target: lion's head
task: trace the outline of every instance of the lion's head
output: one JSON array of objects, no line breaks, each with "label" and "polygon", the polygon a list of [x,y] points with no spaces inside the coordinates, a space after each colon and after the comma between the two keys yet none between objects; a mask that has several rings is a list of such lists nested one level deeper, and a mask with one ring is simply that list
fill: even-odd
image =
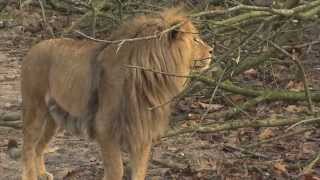
[{"label": "lion's head", "polygon": [[[148,55],[145,53],[150,53],[150,56],[154,56],[154,61],[163,61],[168,66],[175,66],[174,69],[179,71],[169,73],[188,73],[192,68],[199,71],[206,69],[210,63],[212,58],[213,48],[203,41],[199,35],[199,32],[191,21],[180,8],[173,8],[164,11],[156,15],[136,17],[130,21],[126,23],[118,30],[112,34],[111,39],[115,40],[122,39],[126,39],[149,36],[151,35],[160,34],[174,26],[178,25],[177,27],[155,39],[152,39],[133,42],[126,46],[125,50],[127,54],[134,53],[130,50],[139,51],[143,55]],[[136,57],[141,59],[141,61],[145,61],[146,58]],[[141,62],[141,65],[146,66],[145,62]],[[159,67],[158,70],[162,69],[164,67]]]},{"label": "lion's head", "polygon": [[184,59],[190,64],[184,68],[189,68],[194,70],[201,71],[207,68],[211,61],[213,52],[213,48],[203,41],[199,35],[200,34],[193,24],[181,10],[182,9],[171,9],[162,13],[163,19],[172,25],[178,23],[182,23],[182,25],[173,31],[169,32],[169,36],[175,37],[172,42],[173,46],[177,46],[176,51],[185,55]]},{"label": "lion's head", "polygon": [[174,39],[172,40],[173,46],[175,45],[179,48],[176,49],[178,53],[182,53],[185,54],[185,59],[191,65],[185,68],[190,68],[199,71],[206,69],[209,65],[211,61],[213,52],[213,48],[203,41],[199,35],[198,31],[193,24],[180,9],[171,9],[162,13],[163,19],[172,25],[177,23],[181,23],[182,25],[173,31],[169,32],[169,36],[174,37],[170,39]]}]

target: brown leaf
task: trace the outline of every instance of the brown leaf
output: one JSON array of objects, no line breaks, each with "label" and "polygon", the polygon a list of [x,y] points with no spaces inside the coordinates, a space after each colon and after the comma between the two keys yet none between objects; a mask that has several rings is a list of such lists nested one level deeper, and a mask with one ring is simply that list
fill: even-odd
[{"label": "brown leaf", "polygon": [[291,82],[290,80],[286,86],[287,89],[289,89],[294,86],[294,81],[291,80]]},{"label": "brown leaf", "polygon": [[200,107],[204,109],[209,109],[209,112],[216,111],[217,111],[223,108],[224,106],[220,104],[208,104],[200,102],[199,103]]},{"label": "brown leaf", "polygon": [[286,86],[287,89],[291,91],[297,92],[302,91],[304,90],[304,86],[303,82],[301,82],[289,81],[289,82]]},{"label": "brown leaf", "polygon": [[274,169],[278,172],[282,174],[287,174],[288,173],[286,167],[285,163],[284,165],[283,162],[276,162],[273,167],[274,167]]},{"label": "brown leaf", "polygon": [[320,177],[310,174],[304,174],[304,179],[302,180],[320,180]]},{"label": "brown leaf", "polygon": [[243,75],[244,73],[245,77],[249,78],[253,79],[251,78],[256,78],[257,76],[257,71],[255,69],[251,68],[252,69],[249,69],[245,71],[244,71]]},{"label": "brown leaf", "polygon": [[294,113],[295,112],[304,112],[305,110],[305,108],[300,106],[301,107],[299,107],[295,105],[290,105],[288,106],[284,109],[288,112]]},{"label": "brown leaf", "polygon": [[[187,121],[186,121],[180,125],[182,128],[186,128],[191,127],[197,125],[197,121],[196,123],[195,119],[190,120],[190,119]],[[190,115],[189,113],[188,115]]]},{"label": "brown leaf", "polygon": [[300,83],[297,83],[294,89],[291,90],[293,91],[304,91],[304,86],[303,82],[298,82]]},{"label": "brown leaf", "polygon": [[228,97],[234,102],[238,102],[243,100],[245,98],[243,96],[239,95],[233,95]]},{"label": "brown leaf", "polygon": [[273,136],[274,136],[274,134],[272,130],[270,129],[272,128],[267,128],[265,129],[260,133],[258,137],[259,137],[260,140],[262,140],[270,138]]}]

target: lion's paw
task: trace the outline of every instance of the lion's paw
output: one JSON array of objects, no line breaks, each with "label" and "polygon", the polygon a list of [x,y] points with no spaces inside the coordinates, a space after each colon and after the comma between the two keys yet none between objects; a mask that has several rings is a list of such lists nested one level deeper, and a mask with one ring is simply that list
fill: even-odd
[{"label": "lion's paw", "polygon": [[39,176],[38,179],[39,180],[53,180],[53,175],[47,172],[44,174]]}]

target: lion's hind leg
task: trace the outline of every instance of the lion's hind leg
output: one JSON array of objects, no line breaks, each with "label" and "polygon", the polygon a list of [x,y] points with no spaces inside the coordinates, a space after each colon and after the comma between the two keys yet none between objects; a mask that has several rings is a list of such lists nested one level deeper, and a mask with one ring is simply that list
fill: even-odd
[{"label": "lion's hind leg", "polygon": [[43,159],[43,151],[46,145],[53,135],[53,129],[55,132],[55,126],[53,126],[51,130],[48,126],[52,125],[53,120],[49,120],[48,114],[44,103],[43,106],[39,106],[38,108],[27,106],[24,107],[23,117],[24,125],[23,129],[24,137],[23,135],[22,163],[23,169],[22,180],[36,180],[41,175],[48,174],[47,179],[52,179],[52,176],[45,172],[44,164]]},{"label": "lion's hind leg", "polygon": [[55,134],[57,127],[55,123],[55,122],[50,115],[46,115],[45,120],[44,118],[45,123],[45,126],[41,138],[40,138],[36,147],[36,158],[37,170],[38,176],[40,180],[53,180],[53,176],[51,174],[47,172],[45,167],[44,152],[47,147],[48,144]]}]

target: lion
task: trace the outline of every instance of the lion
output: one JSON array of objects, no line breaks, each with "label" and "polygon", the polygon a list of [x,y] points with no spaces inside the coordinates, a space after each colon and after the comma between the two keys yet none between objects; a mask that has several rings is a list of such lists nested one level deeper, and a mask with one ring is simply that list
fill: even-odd
[{"label": "lion", "polygon": [[[166,105],[152,108],[164,103],[178,95],[186,85],[186,79],[169,74],[175,73],[187,75],[194,67],[200,71],[207,67],[211,60],[213,48],[202,41],[196,28],[188,17],[178,8],[172,8],[155,15],[138,16],[122,24],[118,29],[111,33],[110,40],[141,38],[117,44],[113,43],[105,43],[87,40],[76,40],[64,38],[45,40],[32,47],[22,62],[21,79],[23,131],[22,165],[23,169],[22,180],[53,179],[53,175],[46,171],[44,159],[44,152],[49,142],[59,129],[69,131],[77,135],[84,135],[97,142],[100,148],[104,169],[103,180],[122,180],[124,172],[121,152],[125,151],[129,153],[130,161],[130,176],[132,180],[141,180],[145,179],[152,142],[163,134],[169,122],[170,106]],[[137,68],[128,68],[127,65],[147,68],[155,71],[147,71]],[[140,39],[156,34],[162,34],[153,38]],[[180,25],[175,28],[169,29],[176,25]],[[202,63],[193,63],[197,60]]]}]

